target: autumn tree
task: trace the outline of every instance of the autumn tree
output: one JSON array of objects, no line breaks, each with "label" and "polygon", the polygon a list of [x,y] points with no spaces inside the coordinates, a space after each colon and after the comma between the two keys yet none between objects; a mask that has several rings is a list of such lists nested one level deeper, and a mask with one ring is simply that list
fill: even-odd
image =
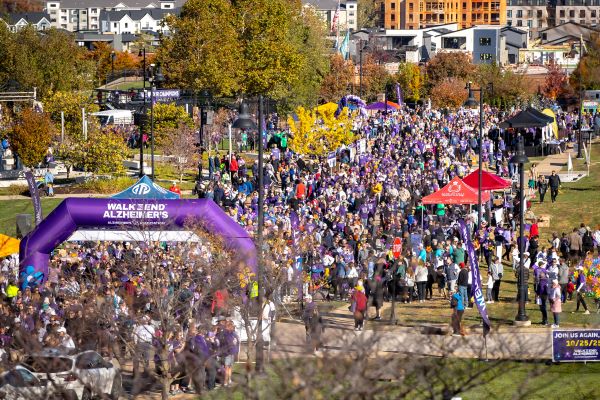
[{"label": "autumn tree", "polygon": [[[369,53],[363,57],[363,76],[362,80],[363,92],[363,97],[370,101],[374,101],[377,99],[377,95],[384,92],[389,75],[387,71],[383,65],[375,62],[374,58]],[[352,76],[354,79],[354,74]]]},{"label": "autumn tree", "polygon": [[180,122],[176,129],[168,129],[160,147],[163,151],[164,155],[172,157],[169,163],[174,166],[181,183],[183,176],[186,170],[197,166],[199,150],[196,146],[198,142],[197,132],[190,126]]},{"label": "autumn tree", "polygon": [[296,110],[297,122],[291,117],[287,120],[294,137],[289,141],[289,146],[292,151],[301,154],[321,156],[337,149],[344,144],[349,144],[354,140],[354,136],[352,132],[352,118],[346,107],[336,118],[335,113],[335,109],[324,107],[319,108],[313,111],[300,107]]},{"label": "autumn tree", "polygon": [[354,78],[354,66],[351,60],[345,60],[341,55],[336,53],[330,57],[330,66],[328,74],[325,76],[321,85],[319,96],[322,101],[327,102],[338,102],[340,98],[349,93],[349,87],[352,83]]},{"label": "autumn tree", "polygon": [[377,3],[375,0],[358,0],[357,9],[357,13],[358,29],[373,28],[377,27],[377,23],[379,18]]},{"label": "autumn tree", "polygon": [[548,72],[545,78],[544,84],[542,87],[542,92],[544,96],[552,100],[555,100],[563,94],[568,84],[568,78],[566,74],[556,62],[552,61],[547,65]]},{"label": "autumn tree", "polygon": [[576,68],[570,76],[570,85],[576,90],[600,90],[600,34],[595,34],[591,36],[590,40],[587,44],[587,47]]},{"label": "autumn tree", "polygon": [[397,75],[398,82],[402,89],[403,95],[405,100],[413,101],[414,102],[419,101],[424,94],[425,88],[425,77],[422,69],[419,65],[412,63],[401,63]]},{"label": "autumn tree", "polygon": [[42,11],[43,5],[42,1],[38,0],[6,0],[1,2],[0,3],[0,15],[15,13],[36,12]]},{"label": "autumn tree", "polygon": [[426,64],[425,69],[427,77],[427,85],[430,90],[436,86],[449,78],[455,78],[467,82],[475,70],[475,67],[472,63],[471,57],[468,54],[460,52],[439,52]]},{"label": "autumn tree", "polygon": [[440,108],[449,108],[453,109],[458,108],[463,104],[467,97],[467,93],[465,89],[465,81],[459,79],[459,78],[452,77],[450,78],[446,78],[436,84],[431,90],[430,95],[434,106]]},{"label": "autumn tree", "polygon": [[54,131],[48,114],[35,111],[31,108],[26,108],[17,116],[17,120],[12,129],[8,131],[8,135],[9,141],[13,150],[19,157],[25,166],[34,167],[40,164],[52,142]]}]

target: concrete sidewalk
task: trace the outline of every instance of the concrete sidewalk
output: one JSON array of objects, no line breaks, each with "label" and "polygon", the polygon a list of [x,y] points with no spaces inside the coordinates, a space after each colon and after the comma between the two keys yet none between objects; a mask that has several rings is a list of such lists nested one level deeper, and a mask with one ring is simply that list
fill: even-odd
[{"label": "concrete sidewalk", "polygon": [[[494,359],[551,359],[551,330],[511,327],[497,331],[490,332],[484,341],[482,329],[477,327],[464,337],[455,337],[443,334],[425,334],[426,327],[407,327],[388,325],[386,321],[366,321],[364,331],[354,331],[354,325],[352,316],[345,306],[323,315],[325,330],[323,335],[324,343],[324,352],[333,356],[350,352],[364,352],[368,354],[398,354],[443,357]],[[305,329],[302,321],[289,321],[276,323],[274,338],[277,345],[272,348],[271,356],[275,358],[296,357],[311,355],[306,349],[305,340]],[[447,327],[432,327],[431,332],[440,332],[447,331]]]}]

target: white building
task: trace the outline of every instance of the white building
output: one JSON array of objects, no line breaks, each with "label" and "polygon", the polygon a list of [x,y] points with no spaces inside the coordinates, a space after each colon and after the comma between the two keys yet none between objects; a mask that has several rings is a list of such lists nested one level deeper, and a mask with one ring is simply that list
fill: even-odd
[{"label": "white building", "polygon": [[50,21],[52,26],[74,32],[79,31],[101,31],[101,13],[104,11],[115,11],[132,10],[153,9],[172,10],[182,6],[185,0],[47,0],[45,10],[50,16]]},{"label": "white building", "polygon": [[335,0],[302,0],[303,7],[312,7],[327,24],[327,27],[331,33],[337,9],[339,5],[339,12],[336,26],[334,27],[333,31],[337,31],[338,27],[340,32],[344,32],[347,30],[354,31],[358,30],[358,5],[357,0],[345,0],[341,1]]},{"label": "white building", "polygon": [[169,29],[165,24],[163,27],[163,21],[166,16],[173,13],[177,13],[179,9],[169,10],[171,9],[144,9],[142,10],[104,11],[100,15],[101,24],[100,27],[100,33],[107,33],[122,34],[127,33],[134,34],[138,34],[142,32],[165,32]]},{"label": "white building", "polygon": [[47,13],[39,12],[30,12],[28,13],[17,13],[9,14],[7,18],[2,19],[7,25],[11,32],[16,32],[30,25],[34,26],[38,31],[43,31],[51,27],[50,17]]}]

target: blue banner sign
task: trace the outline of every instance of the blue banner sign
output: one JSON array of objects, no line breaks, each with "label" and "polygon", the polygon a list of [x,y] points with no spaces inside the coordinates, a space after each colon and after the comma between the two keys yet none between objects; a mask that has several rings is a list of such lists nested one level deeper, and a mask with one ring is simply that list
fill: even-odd
[{"label": "blue banner sign", "polygon": [[600,330],[553,330],[552,335],[552,358],[554,362],[595,362],[600,361]]}]

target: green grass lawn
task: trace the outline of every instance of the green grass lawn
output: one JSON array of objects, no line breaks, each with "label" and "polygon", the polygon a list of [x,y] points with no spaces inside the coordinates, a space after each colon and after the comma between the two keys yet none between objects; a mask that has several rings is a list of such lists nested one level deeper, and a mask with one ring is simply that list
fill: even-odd
[{"label": "green grass lawn", "polygon": [[[450,324],[451,312],[448,299],[442,299],[437,293],[437,289],[434,284],[434,300],[423,303],[414,302],[409,304],[396,304],[396,317],[400,325],[411,326],[434,324]],[[500,303],[486,304],[486,306],[493,329],[503,326],[512,325],[518,309],[518,304],[515,300],[516,296],[516,280],[510,266],[505,265],[505,271],[500,290]],[[575,301],[568,301],[563,307],[563,311],[560,316],[560,325],[566,327],[578,326],[591,327],[600,327],[600,314],[593,312],[589,316],[581,313],[571,314],[575,309]],[[541,326],[541,313],[538,305],[534,303],[533,285],[530,283],[530,302],[526,304],[526,312],[532,322],[532,326]],[[481,325],[481,318],[476,307],[465,311],[463,321],[466,327],[477,326]],[[487,271],[484,266],[481,272],[483,281],[487,282]],[[596,306],[591,298],[587,303],[588,307],[593,311]],[[383,313],[384,319],[389,317],[391,309]],[[552,315],[549,311],[549,305],[547,305],[550,323],[552,323]]]},{"label": "green grass lawn", "polygon": [[[4,201],[0,200],[0,233],[14,237],[16,234],[16,215],[24,213],[33,214],[33,208],[32,201],[28,199],[24,199],[22,200],[6,200]],[[53,198],[42,198],[41,202],[44,216],[48,215],[63,199]]]},{"label": "green grass lawn", "polygon": [[[460,398],[468,400],[538,399],[542,400],[566,398],[570,400],[584,400],[600,398],[600,387],[596,383],[600,368],[600,363],[578,364],[573,363],[553,364],[542,361],[530,362],[508,361],[490,361],[436,358],[410,358],[405,360],[378,358],[363,359],[354,361],[340,355],[322,360],[311,358],[276,360],[266,366],[266,373],[256,378],[249,386],[245,384],[244,365],[236,364],[234,368],[234,387],[222,388],[206,393],[205,398],[213,400],[228,399],[246,399],[250,393],[256,399],[305,399],[310,392],[314,398],[342,399],[353,398],[393,399],[397,398],[412,399],[442,399],[443,388],[448,388]],[[394,372],[383,372],[385,377],[376,379],[378,372],[384,370],[387,362],[397,363],[399,368]],[[357,395],[350,385],[360,379],[362,384],[358,390],[371,395]],[[403,375],[400,369],[405,369],[412,372]],[[358,362],[364,367],[356,367]],[[356,374],[362,375],[359,379]]]},{"label": "green grass lawn", "polygon": [[[600,163],[594,163],[594,154],[600,154],[600,144],[593,144],[592,164],[590,170],[590,176],[581,179],[577,182],[563,184],[555,203],[551,203],[549,190],[546,196],[544,203],[539,203],[539,194],[532,201],[532,211],[537,215],[550,215],[550,224],[549,228],[540,228],[540,246],[549,246],[546,240],[551,238],[552,231],[559,234],[563,232],[570,233],[574,227],[578,227],[582,222],[594,229],[600,224],[600,213],[598,210],[598,204],[600,204]],[[580,170],[584,170],[584,167],[578,164]]]}]

